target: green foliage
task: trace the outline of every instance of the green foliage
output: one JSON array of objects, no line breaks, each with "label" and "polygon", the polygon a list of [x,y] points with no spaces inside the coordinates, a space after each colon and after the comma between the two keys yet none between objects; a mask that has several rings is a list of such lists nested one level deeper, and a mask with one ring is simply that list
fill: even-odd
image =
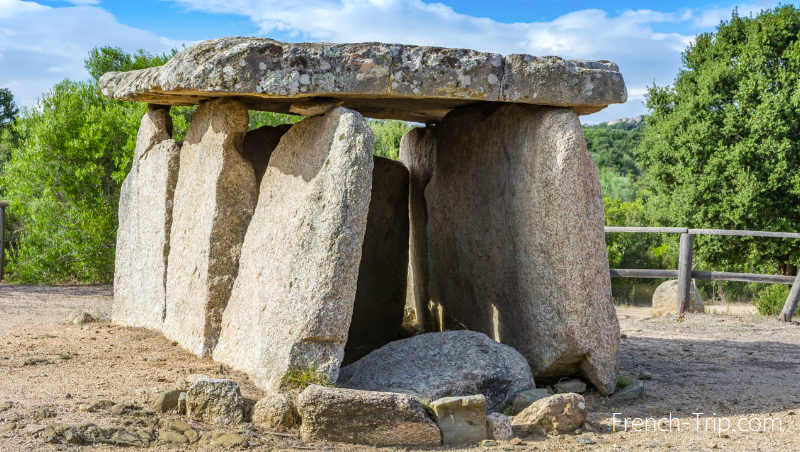
[{"label": "green foliage", "polygon": [[501,406],[499,411],[500,413],[510,417],[515,415],[513,408],[513,401],[509,399]]},{"label": "green foliage", "polygon": [[375,143],[374,151],[375,155],[384,157],[395,160],[399,159],[400,142],[403,135],[410,131],[414,126],[408,122],[395,120],[370,120],[369,123],[374,135]]},{"label": "green foliage", "polygon": [[291,389],[302,390],[311,384],[328,387],[332,387],[333,384],[328,376],[319,372],[310,366],[309,366],[304,368],[292,368],[284,375],[281,381],[281,385],[282,389]]},{"label": "green foliage", "polygon": [[163,65],[173,56],[177,53],[177,49],[172,49],[171,52],[163,54],[152,54],[141,49],[133,54],[127,53],[118,47],[95,47],[89,53],[89,57],[85,62],[84,67],[96,83],[105,72],[118,72],[149,68],[150,67]]},{"label": "green foliage", "polygon": [[635,160],[634,151],[643,137],[645,127],[643,123],[635,125],[628,123],[619,123],[609,126],[605,124],[583,127],[584,133],[589,151],[599,168],[608,169],[619,175],[625,176],[630,175],[632,179],[638,178],[641,172]]},{"label": "green foliage", "polygon": [[249,111],[250,118],[249,129],[253,130],[263,126],[277,126],[283,124],[294,124],[305,118],[301,116],[289,114],[275,113],[263,111]]},{"label": "green foliage", "polygon": [[425,398],[418,396],[417,395],[416,399],[420,404],[426,413],[430,416],[435,416],[435,412],[431,406],[431,401],[429,398]]},{"label": "green foliage", "polygon": [[13,99],[13,95],[8,88],[0,88],[0,130],[2,130],[8,126],[16,118],[19,113],[19,110]]},{"label": "green foliage", "polygon": [[769,284],[759,291],[753,301],[753,303],[757,308],[758,314],[766,316],[776,316],[780,314],[787,299],[791,286],[780,284]]},{"label": "green foliage", "polygon": [[619,388],[624,388],[630,385],[632,381],[632,377],[629,375],[620,375],[617,380],[615,385]]},{"label": "green foliage", "polygon": [[[683,67],[672,87],[651,87],[647,95],[647,127],[637,152],[644,174],[640,182],[650,193],[647,212],[653,225],[776,231],[797,231],[800,223],[800,174],[796,170],[800,165],[800,81],[800,12],[793,6],[784,6],[750,17],[741,17],[734,11],[731,20],[720,24],[716,32],[699,35],[683,54]],[[792,274],[800,255],[797,241],[704,236],[696,238],[695,259],[700,265],[731,271],[774,272],[776,262],[781,273]]]}]

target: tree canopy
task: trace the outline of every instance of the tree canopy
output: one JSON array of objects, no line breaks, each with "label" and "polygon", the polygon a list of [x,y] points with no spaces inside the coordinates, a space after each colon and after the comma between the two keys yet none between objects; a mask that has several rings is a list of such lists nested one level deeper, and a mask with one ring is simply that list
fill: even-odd
[{"label": "tree canopy", "polygon": [[14,101],[12,92],[7,88],[0,88],[0,129],[4,128],[12,122],[16,118],[19,113],[19,111]]}]

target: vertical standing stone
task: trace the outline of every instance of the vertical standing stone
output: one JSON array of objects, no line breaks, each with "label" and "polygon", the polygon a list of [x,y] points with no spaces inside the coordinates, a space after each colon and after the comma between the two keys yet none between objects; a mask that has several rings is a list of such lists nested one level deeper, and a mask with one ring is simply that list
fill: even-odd
[{"label": "vertical standing stone", "polygon": [[612,393],[616,382],[619,327],[612,301],[604,233],[602,197],[597,169],[588,153],[577,115],[571,109],[514,105],[465,107],[448,114],[438,127],[433,176],[425,191],[428,209],[428,234],[432,299],[445,305],[451,325],[463,324],[471,330],[483,332],[495,340],[514,347],[528,359],[536,377],[582,374],[604,393]]},{"label": "vertical standing stone", "polygon": [[258,204],[244,242],[238,278],[224,315],[220,341],[213,355],[214,359],[248,373],[257,385],[269,391],[278,392],[285,374],[294,368],[311,368],[336,380],[343,355],[352,313],[372,185],[373,153],[373,137],[367,122],[359,113],[343,108],[335,108],[323,116],[308,118],[292,126],[273,153],[261,184]]},{"label": "vertical standing stone", "polygon": [[409,221],[408,212],[409,172],[402,163],[376,156],[374,160],[371,195],[367,223],[358,275],[357,289],[352,320],[350,325],[343,364],[348,364],[398,338],[398,333],[402,328],[404,308],[406,301],[406,281],[408,261]]},{"label": "vertical standing stone", "polygon": [[410,174],[409,189],[409,220],[410,224],[409,243],[409,258],[406,297],[406,309],[414,312],[418,328],[424,331],[435,331],[434,321],[428,310],[430,299],[428,289],[429,270],[428,263],[428,247],[426,230],[428,221],[427,206],[424,194],[433,172],[434,154],[437,128],[421,128],[414,128],[402,137],[399,153],[399,159],[408,169]]},{"label": "vertical standing stone", "polygon": [[143,327],[160,330],[165,316],[165,293],[174,190],[177,181],[180,145],[171,139],[172,124],[169,114],[169,107],[150,106],[141,122],[130,172],[121,187],[117,239],[112,320],[119,325]]},{"label": "vertical standing stone", "polygon": [[199,356],[209,354],[217,342],[222,315],[238,272],[242,242],[256,202],[257,188],[253,167],[240,155],[242,142],[248,127],[248,112],[242,104],[234,100],[218,99],[203,104],[197,109],[181,150],[179,175],[176,187],[168,271],[166,316],[163,329],[165,335]]}]

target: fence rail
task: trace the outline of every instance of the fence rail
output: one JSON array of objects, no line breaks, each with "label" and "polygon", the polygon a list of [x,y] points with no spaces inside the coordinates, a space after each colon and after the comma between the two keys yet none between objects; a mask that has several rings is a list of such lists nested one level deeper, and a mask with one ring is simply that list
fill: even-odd
[{"label": "fence rail", "polygon": [[680,234],[679,265],[677,270],[629,269],[610,269],[610,276],[622,278],[655,278],[678,279],[678,297],[676,309],[679,315],[685,313],[689,307],[691,280],[696,279],[768,283],[793,285],[779,317],[780,321],[790,322],[794,312],[800,299],[800,272],[796,276],[791,276],[705,271],[696,271],[692,269],[693,245],[695,235],[709,235],[749,237],[760,237],[794,239],[800,239],[800,233],[711,229],[700,229],[657,227],[605,227],[605,233],[665,233]]}]

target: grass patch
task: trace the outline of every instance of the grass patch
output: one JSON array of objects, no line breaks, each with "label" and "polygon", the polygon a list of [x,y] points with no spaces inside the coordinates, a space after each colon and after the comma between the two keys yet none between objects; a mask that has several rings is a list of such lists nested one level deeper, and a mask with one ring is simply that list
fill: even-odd
[{"label": "grass patch", "polygon": [[294,389],[303,390],[311,384],[328,387],[334,387],[333,383],[328,376],[309,366],[304,368],[292,368],[284,375],[281,381],[281,386],[286,389]]},{"label": "grass patch", "polygon": [[435,416],[435,412],[434,411],[430,405],[431,404],[431,400],[430,399],[417,396],[416,399],[421,405],[422,407],[429,416]]},{"label": "grass patch", "polygon": [[508,400],[500,407],[499,411],[500,413],[510,417],[515,415],[514,414],[513,406],[513,402],[512,400]]},{"label": "grass patch", "polygon": [[624,388],[631,384],[632,380],[632,377],[628,375],[622,375],[618,377],[616,384],[618,388]]}]

